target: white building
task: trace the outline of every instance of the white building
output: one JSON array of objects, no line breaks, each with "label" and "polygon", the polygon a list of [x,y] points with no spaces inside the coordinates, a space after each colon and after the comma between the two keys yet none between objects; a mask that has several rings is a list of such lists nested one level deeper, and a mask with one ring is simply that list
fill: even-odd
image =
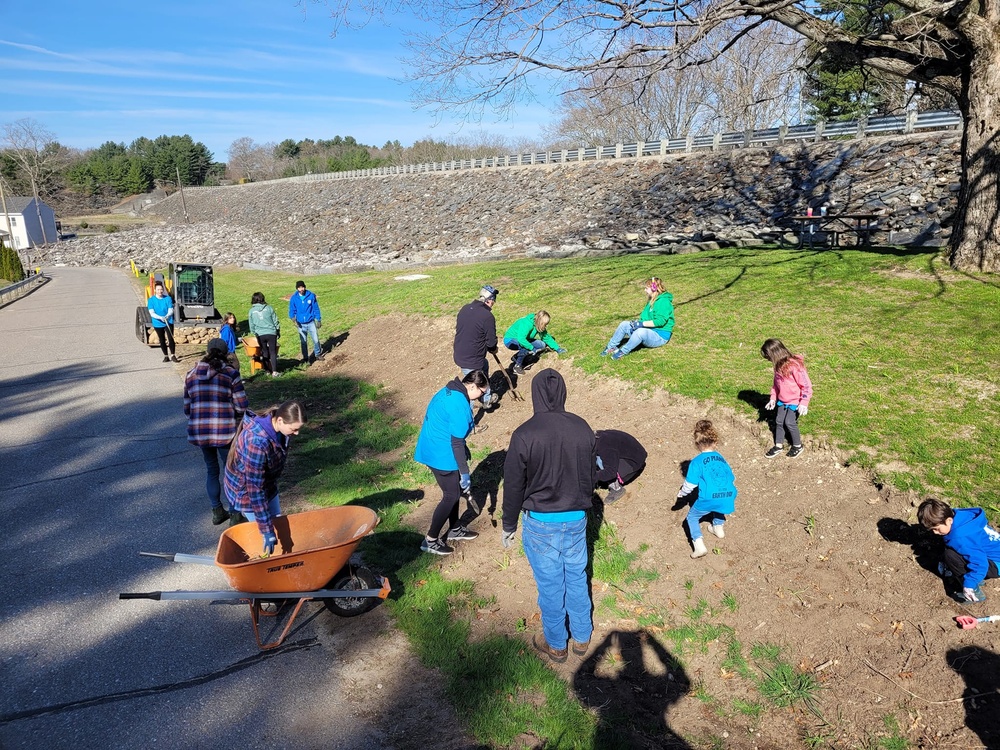
[{"label": "white building", "polygon": [[[10,235],[4,238],[16,249],[24,249],[49,243],[55,243],[58,238],[54,211],[43,202],[39,200],[36,211],[36,200],[32,197],[15,197],[6,197],[6,214],[4,214],[4,206],[0,203],[0,235]],[[38,223],[40,214],[42,224]],[[44,224],[44,234],[41,228]]]}]

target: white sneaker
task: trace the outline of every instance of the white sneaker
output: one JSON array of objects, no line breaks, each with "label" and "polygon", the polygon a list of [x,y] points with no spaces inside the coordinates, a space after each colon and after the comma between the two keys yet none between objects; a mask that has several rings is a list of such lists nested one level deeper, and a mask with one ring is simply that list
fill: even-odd
[{"label": "white sneaker", "polygon": [[694,539],[694,551],[690,554],[691,558],[696,559],[705,556],[708,552],[705,544],[703,538]]},{"label": "white sneaker", "polygon": [[725,537],[724,524],[716,524],[712,523],[714,524],[710,524],[710,530],[717,538],[721,539]]}]

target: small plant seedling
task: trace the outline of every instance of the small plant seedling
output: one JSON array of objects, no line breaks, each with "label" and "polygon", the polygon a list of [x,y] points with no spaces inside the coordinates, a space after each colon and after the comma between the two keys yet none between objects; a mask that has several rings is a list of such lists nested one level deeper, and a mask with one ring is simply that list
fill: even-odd
[{"label": "small plant seedling", "polygon": [[694,584],[693,579],[686,579],[684,583],[684,588],[689,592],[693,590]]},{"label": "small plant seedling", "polygon": [[720,555],[723,553],[722,552],[721,548],[715,547],[713,547],[712,552],[715,555]]},{"label": "small plant seedling", "polygon": [[735,613],[739,608],[738,602],[735,596],[731,592],[727,592],[723,595],[722,602],[723,606],[731,612]]},{"label": "small plant seedling", "polygon": [[500,571],[503,571],[509,568],[511,564],[511,559],[509,553],[505,553],[501,559],[495,559],[495,563],[496,562]]},{"label": "small plant seedling", "polygon": [[816,529],[816,518],[812,515],[807,515],[804,524],[804,528],[807,534],[811,537],[813,537]]},{"label": "small plant seedling", "polygon": [[515,628],[516,632],[522,633],[526,632],[527,628],[527,622],[525,618],[519,618],[515,624]]}]

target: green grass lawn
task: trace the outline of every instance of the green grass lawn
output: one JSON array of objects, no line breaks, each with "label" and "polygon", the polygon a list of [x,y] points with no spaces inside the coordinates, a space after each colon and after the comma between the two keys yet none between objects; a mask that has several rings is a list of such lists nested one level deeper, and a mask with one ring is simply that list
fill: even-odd
[{"label": "green grass lawn", "polygon": [[[898,487],[934,491],[955,504],[978,504],[1000,512],[998,450],[1000,285],[996,279],[955,274],[931,252],[731,250],[680,256],[636,256],[596,260],[520,261],[435,268],[421,281],[397,282],[389,272],[307,278],[324,311],[324,336],[389,313],[451,317],[488,282],[502,289],[495,311],[500,331],[524,314],[543,308],[552,314],[551,332],[585,372],[612,372],[644,388],[657,388],[723,404],[756,419],[771,385],[771,368],[758,352],[765,337],[780,337],[793,351],[804,353],[816,393],[802,427],[806,439],[822,436]],[[419,552],[420,532],[406,525],[406,514],[433,477],[410,458],[417,429],[378,410],[379,386],[339,377],[310,378],[294,371],[277,380],[257,378],[248,385],[255,406],[303,396],[311,405],[310,423],[296,443],[284,484],[322,506],[355,503],[376,509],[382,518],[377,535],[361,545],[367,562],[390,577],[394,588],[388,607],[424,662],[442,671],[449,696],[479,742],[504,748],[528,732],[548,747],[588,748],[627,725],[628,718],[599,720],[572,699],[565,684],[515,637],[469,638],[471,620],[480,605],[472,582],[442,578],[436,560]],[[713,609],[735,611],[739,603],[726,594],[717,605],[693,597],[682,622],[648,602],[648,624],[667,627],[666,636],[677,653],[718,641],[728,642],[728,669],[759,691],[761,700],[741,703],[732,710],[756,717],[770,706],[811,701],[815,688],[781,658],[774,644],[754,644],[749,663],[733,633],[710,616]],[[641,282],[652,274],[663,278],[675,299],[675,340],[652,356],[627,357],[616,364],[597,356],[619,320],[637,317],[644,300]],[[283,321],[281,357],[298,357],[298,342],[281,297],[292,293],[297,274],[217,271],[217,306],[245,321],[251,293],[262,290]],[[620,592],[594,604],[612,612],[641,595],[642,582],[657,573],[641,567],[642,550],[628,551],[612,525],[594,523],[594,575]]]}]

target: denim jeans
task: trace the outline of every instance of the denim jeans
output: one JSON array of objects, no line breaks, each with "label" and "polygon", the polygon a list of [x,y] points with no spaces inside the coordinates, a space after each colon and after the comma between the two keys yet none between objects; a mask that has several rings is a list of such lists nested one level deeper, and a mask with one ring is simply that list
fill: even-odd
[{"label": "denim jeans", "polygon": [[[538,588],[538,600],[544,636],[549,646],[554,649],[566,649],[569,635],[578,643],[585,643],[590,640],[593,629],[591,598],[586,569],[588,560],[586,533],[587,523],[586,517],[577,521],[560,523],[544,523],[526,513],[522,515],[522,542]],[[569,634],[566,626],[567,616],[569,621]]]},{"label": "denim jeans", "polygon": [[[269,515],[272,519],[277,516],[281,515],[280,504],[280,499],[278,495],[276,495],[268,500],[268,511]],[[255,522],[257,516],[251,511],[245,511],[241,514],[250,522]]]},{"label": "denim jeans", "polygon": [[[670,338],[670,333],[665,337],[650,328],[641,327],[630,333],[631,321],[623,321],[616,329],[608,345],[609,347],[618,348],[626,355],[641,345],[651,348],[655,348],[666,344]],[[620,346],[622,341],[627,341],[624,345]]]},{"label": "denim jeans", "polygon": [[697,500],[692,506],[686,518],[686,520],[692,541],[702,538],[702,533],[700,527],[700,521],[704,518],[710,519],[713,526],[722,526],[727,518],[724,514],[712,511],[706,511],[702,508],[698,508]]},{"label": "denim jeans", "polygon": [[320,356],[322,352],[315,321],[311,321],[308,323],[298,323],[298,330],[300,338],[301,348],[303,359],[307,359],[309,354],[308,351],[308,337],[311,337],[314,345],[314,352],[316,357]]},{"label": "denim jeans", "polygon": [[[487,383],[486,390],[482,393],[481,401],[484,406],[489,406],[490,397],[492,392],[489,386],[488,377],[489,379],[489,365],[488,360],[484,359],[483,366],[479,369],[487,376]],[[473,368],[461,368],[461,375],[463,378],[471,372],[473,371]]]},{"label": "denim jeans", "polygon": [[201,445],[201,449],[206,468],[206,490],[210,500],[212,508],[223,507],[221,499],[222,491],[220,477],[220,470],[224,470],[229,450],[229,445],[216,447]]},{"label": "denim jeans", "polygon": [[504,343],[507,348],[516,352],[514,364],[519,367],[522,366],[525,359],[530,353],[540,353],[546,348],[546,344],[539,340],[531,342],[533,349],[525,349],[517,340],[509,339],[505,339]]}]

